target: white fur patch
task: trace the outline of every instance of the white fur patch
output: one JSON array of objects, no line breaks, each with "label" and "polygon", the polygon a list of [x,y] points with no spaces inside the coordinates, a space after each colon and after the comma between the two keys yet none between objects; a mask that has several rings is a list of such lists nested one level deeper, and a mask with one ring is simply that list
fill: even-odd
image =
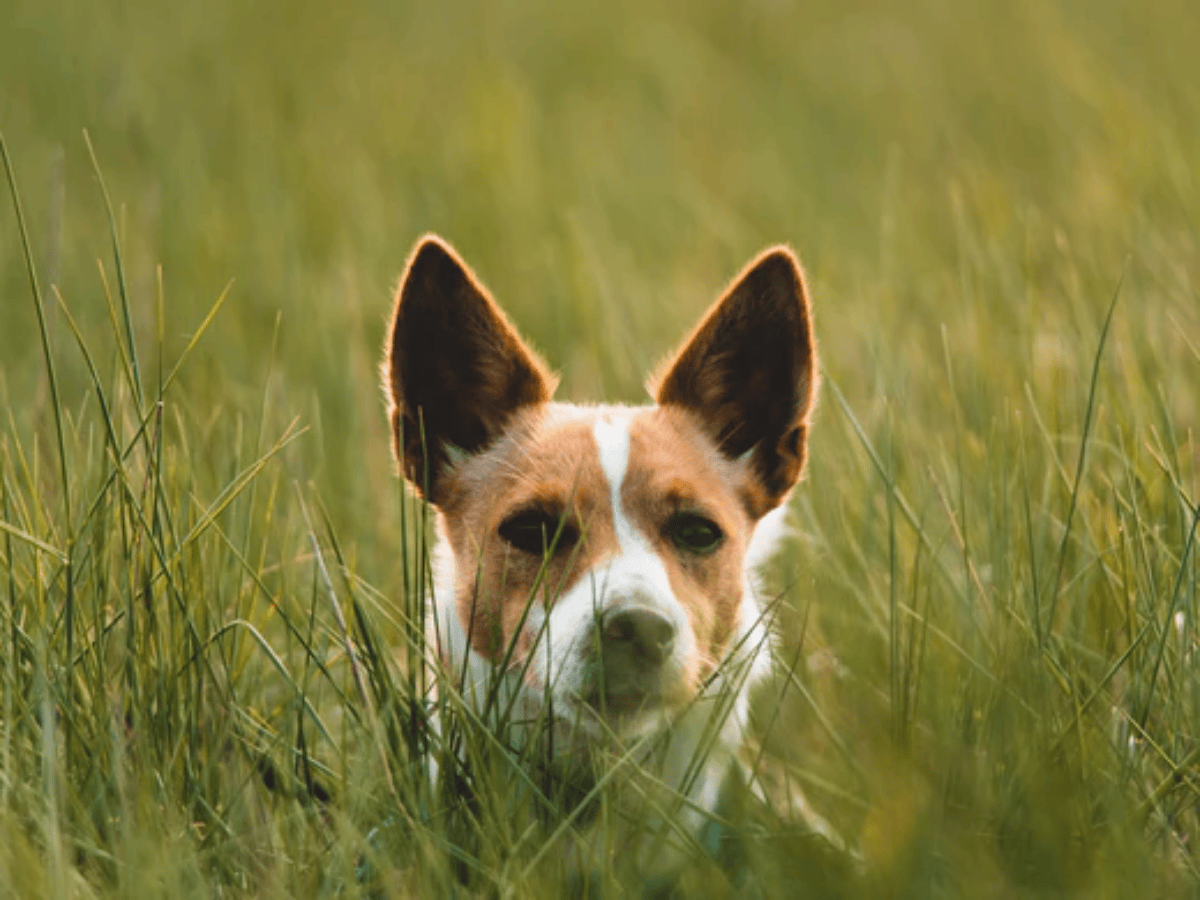
[{"label": "white fur patch", "polygon": [[628,466],[630,443],[628,415],[620,415],[611,413],[598,417],[593,430],[598,449],[600,463],[609,485],[615,532],[619,546],[623,554],[632,551],[639,537],[625,514],[621,499],[621,491]]}]

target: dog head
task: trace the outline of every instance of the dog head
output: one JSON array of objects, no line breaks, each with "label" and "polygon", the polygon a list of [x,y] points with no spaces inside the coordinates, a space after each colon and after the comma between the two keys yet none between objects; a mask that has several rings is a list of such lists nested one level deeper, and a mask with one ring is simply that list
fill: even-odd
[{"label": "dog head", "polygon": [[642,407],[572,405],[551,401],[556,381],[453,249],[435,237],[424,238],[415,248],[398,291],[384,366],[395,454],[406,479],[437,510],[441,558],[436,597],[442,654],[450,665],[519,673],[529,697],[553,698],[556,715],[626,731],[684,706],[738,647],[763,632],[749,574],[750,544],[763,517],[782,504],[802,473],[817,382],[816,352],[806,288],[798,262],[786,247],[768,250],[748,265],[649,384],[655,403]]}]

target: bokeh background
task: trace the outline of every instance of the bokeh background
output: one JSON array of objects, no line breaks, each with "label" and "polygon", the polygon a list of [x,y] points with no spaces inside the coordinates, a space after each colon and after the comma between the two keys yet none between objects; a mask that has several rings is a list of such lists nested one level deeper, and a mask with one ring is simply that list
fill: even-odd
[{"label": "bokeh background", "polygon": [[[401,591],[398,504],[377,368],[395,280],[416,237],[433,230],[453,242],[563,379],[559,398],[643,401],[643,379],[746,260],[766,245],[786,241],[800,253],[810,280],[826,383],[788,549],[773,575],[783,596],[781,655],[800,660],[801,683],[766,743],[800,772],[807,802],[861,851],[881,884],[922,896],[1049,896],[1054,891],[1124,894],[1140,878],[1162,893],[1191,891],[1195,874],[1193,748],[1200,698],[1191,686],[1191,612],[1198,598],[1190,529],[1200,481],[1195,431],[1200,400],[1200,7],[1192,0],[1062,0],[560,3],[207,0],[203,3],[6,1],[0,27],[0,126],[16,173],[59,362],[60,396],[77,433],[97,427],[87,368],[50,289],[55,286],[107,373],[118,357],[105,292],[116,284],[107,214],[85,129],[114,206],[133,323],[147,366],[176,359],[223,290],[230,293],[172,390],[194,489],[211,497],[238,471],[247,434],[279,435],[295,417],[309,430],[274,461],[279,479],[319,496],[355,575],[387,598]],[[10,473],[53,444],[50,396],[15,218],[6,199],[0,221],[0,400]],[[263,521],[287,565],[294,526]],[[1097,356],[1111,299],[1113,323]]]}]

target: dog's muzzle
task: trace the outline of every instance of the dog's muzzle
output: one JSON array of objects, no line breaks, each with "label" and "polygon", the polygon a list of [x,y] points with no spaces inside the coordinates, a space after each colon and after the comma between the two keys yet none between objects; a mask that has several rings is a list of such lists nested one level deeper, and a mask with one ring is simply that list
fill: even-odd
[{"label": "dog's muzzle", "polygon": [[626,603],[607,609],[597,617],[591,651],[597,655],[591,668],[594,681],[587,695],[588,702],[602,712],[629,712],[662,701],[666,671],[675,649],[677,627],[665,614],[649,606],[635,603]]}]

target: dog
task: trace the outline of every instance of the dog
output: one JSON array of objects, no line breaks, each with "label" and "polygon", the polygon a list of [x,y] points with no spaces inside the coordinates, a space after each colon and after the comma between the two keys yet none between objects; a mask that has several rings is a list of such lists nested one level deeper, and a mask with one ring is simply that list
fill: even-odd
[{"label": "dog", "polygon": [[467,705],[504,711],[507,737],[519,749],[535,732],[552,737],[559,758],[630,762],[678,800],[671,811],[649,814],[696,834],[714,810],[747,728],[750,688],[770,671],[770,629],[757,571],[781,535],[784,504],[805,468],[807,439],[818,386],[817,354],[808,294],[800,263],[787,247],[768,248],[739,274],[648,384],[652,405],[581,405],[552,401],[557,378],[521,338],[479,280],[448,244],[432,234],[417,242],[402,277],[386,342],[383,370],[395,456],[406,482],[437,511],[431,642]]}]

